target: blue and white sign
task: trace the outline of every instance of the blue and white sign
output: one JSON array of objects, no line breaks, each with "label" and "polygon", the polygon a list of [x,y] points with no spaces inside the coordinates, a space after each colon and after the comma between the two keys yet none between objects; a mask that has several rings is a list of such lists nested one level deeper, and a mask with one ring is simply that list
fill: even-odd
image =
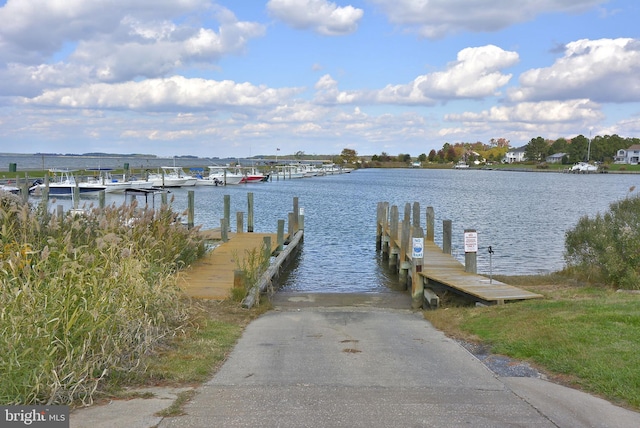
[{"label": "blue and white sign", "polygon": [[424,254],[424,239],[422,238],[413,238],[412,241],[412,247],[413,249],[412,254],[412,258],[423,258]]}]

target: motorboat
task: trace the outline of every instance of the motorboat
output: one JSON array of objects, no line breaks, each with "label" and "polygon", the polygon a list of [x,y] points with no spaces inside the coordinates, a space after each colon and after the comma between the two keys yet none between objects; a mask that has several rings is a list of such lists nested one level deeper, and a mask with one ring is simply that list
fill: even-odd
[{"label": "motorboat", "polygon": [[240,184],[245,176],[240,172],[232,170],[225,166],[208,166],[209,174],[206,178],[206,180],[210,180],[206,183],[203,183],[202,180],[197,184],[201,185],[204,184],[208,184],[219,185],[220,183],[223,185],[235,185]]},{"label": "motorboat", "polygon": [[465,162],[463,160],[459,160],[454,166],[454,169],[468,169],[469,167],[469,165]]},{"label": "motorboat", "polygon": [[578,162],[571,167],[569,171],[573,173],[594,173],[598,171],[598,167],[595,165],[590,164],[586,162]]},{"label": "motorboat", "polygon": [[249,167],[240,169],[239,168],[239,172],[244,175],[240,183],[254,183],[267,181],[269,176],[264,174],[254,167]]},{"label": "motorboat", "polygon": [[113,177],[111,173],[112,168],[92,168],[85,171],[93,172],[95,175],[87,180],[86,186],[88,187],[92,186],[103,187],[106,193],[122,193],[126,189],[134,187],[136,185],[125,179],[124,173],[121,179]]},{"label": "motorboat", "polygon": [[195,186],[198,178],[187,176],[181,167],[171,166],[163,166],[159,172],[154,174],[150,174],[148,179],[152,186],[165,188],[172,187],[180,187]]},{"label": "motorboat", "polygon": [[77,181],[74,175],[75,170],[65,169],[49,169],[50,179],[48,184],[40,180],[36,180],[33,185],[29,188],[29,193],[35,195],[40,195],[48,185],[48,194],[51,196],[72,196],[76,187],[80,195],[96,195],[106,190],[106,186],[98,184]]}]

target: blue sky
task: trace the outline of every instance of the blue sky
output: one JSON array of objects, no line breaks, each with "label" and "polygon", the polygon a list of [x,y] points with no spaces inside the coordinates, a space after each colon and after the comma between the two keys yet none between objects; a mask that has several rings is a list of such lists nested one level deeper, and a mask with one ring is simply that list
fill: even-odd
[{"label": "blue sky", "polygon": [[148,153],[162,156],[185,155],[232,157],[297,153],[338,154],[347,147],[361,155],[409,153],[414,156],[441,148],[444,143],[485,142],[505,137],[516,148],[536,137],[550,138],[613,134],[640,138],[640,3],[635,0],[375,0],[344,1],[310,0],[0,0],[0,152],[109,153]]}]

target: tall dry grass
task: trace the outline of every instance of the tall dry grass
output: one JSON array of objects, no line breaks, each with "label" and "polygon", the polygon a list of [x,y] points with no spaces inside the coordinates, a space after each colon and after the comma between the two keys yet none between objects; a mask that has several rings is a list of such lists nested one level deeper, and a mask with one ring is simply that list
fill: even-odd
[{"label": "tall dry grass", "polygon": [[31,207],[12,195],[0,193],[0,404],[67,404],[73,402],[91,402],[97,388],[112,374],[144,370],[140,363],[142,357],[169,336],[176,334],[189,320],[189,307],[176,284],[175,272],[201,255],[205,247],[196,232],[181,225],[177,216],[168,205],[156,210],[138,208],[135,204],[99,209],[93,208],[85,215],[66,215],[60,218],[47,212],[46,205]]}]

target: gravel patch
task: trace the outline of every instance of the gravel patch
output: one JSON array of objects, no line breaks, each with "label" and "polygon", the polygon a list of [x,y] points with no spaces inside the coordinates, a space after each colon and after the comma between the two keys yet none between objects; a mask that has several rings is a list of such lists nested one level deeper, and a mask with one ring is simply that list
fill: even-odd
[{"label": "gravel patch", "polygon": [[517,360],[504,356],[491,353],[489,347],[485,345],[458,340],[457,342],[477,358],[490,370],[500,377],[529,377],[533,378],[548,379],[545,375],[529,365],[529,363]]}]

